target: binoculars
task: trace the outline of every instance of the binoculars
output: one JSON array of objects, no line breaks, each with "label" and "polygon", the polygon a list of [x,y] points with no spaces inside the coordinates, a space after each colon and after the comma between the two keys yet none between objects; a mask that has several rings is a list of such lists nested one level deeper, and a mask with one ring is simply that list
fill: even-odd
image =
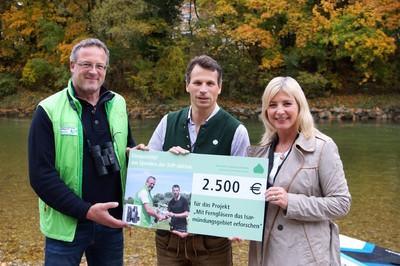
[{"label": "binoculars", "polygon": [[90,151],[91,155],[94,159],[97,171],[100,177],[101,176],[106,175],[110,172],[108,171],[114,172],[119,171],[120,167],[116,156],[112,142],[108,142],[103,145],[104,146],[97,145],[91,146]]},{"label": "binoculars", "polygon": [[126,220],[129,223],[137,223],[140,219],[138,210],[137,206],[132,206],[134,207],[128,206],[128,208]]}]

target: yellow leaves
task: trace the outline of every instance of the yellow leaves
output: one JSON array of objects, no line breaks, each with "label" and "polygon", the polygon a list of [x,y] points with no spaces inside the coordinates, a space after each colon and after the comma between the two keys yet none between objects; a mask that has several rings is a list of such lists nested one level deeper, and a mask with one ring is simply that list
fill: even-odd
[{"label": "yellow leaves", "polygon": [[52,3],[42,5],[40,2],[38,2],[29,6],[23,6],[19,8],[11,8],[9,12],[5,12],[2,16],[2,22],[4,23],[7,34],[4,35],[9,36],[14,36],[15,39],[20,38],[26,38],[30,36],[37,30],[40,21],[46,20],[49,16],[54,17],[54,4],[50,4]]},{"label": "yellow leaves", "polygon": [[[393,38],[391,38],[383,30],[385,27],[384,22],[391,12],[383,11],[383,6],[390,6],[389,2],[395,1],[393,0],[381,0],[371,1],[367,0],[351,1],[343,5],[339,2],[335,0],[321,0],[320,4],[313,7],[312,12],[313,16],[312,23],[310,27],[313,32],[312,37],[307,39],[313,42],[307,43],[313,46],[317,43],[323,50],[326,55],[328,49],[331,54],[330,59],[339,60],[346,58],[350,58],[354,67],[362,77],[361,83],[376,79],[377,69],[388,60],[389,56],[394,54],[396,50],[396,45]],[[300,28],[301,33],[304,29],[304,23]],[[298,48],[301,42],[297,42]]]},{"label": "yellow leaves", "polygon": [[354,17],[358,18],[356,20],[353,26],[356,27],[375,27],[377,23],[378,20],[380,20],[380,16],[375,10],[362,8],[360,4],[355,4],[354,6],[350,6],[344,10],[344,15]]},{"label": "yellow leaves", "polygon": [[315,31],[322,31],[329,30],[330,28],[330,23],[329,19],[322,15],[318,10],[318,6],[314,6],[313,10],[312,11],[313,16],[312,23],[314,32]]},{"label": "yellow leaves", "polygon": [[44,12],[48,10],[45,10],[40,7],[34,7],[36,8],[32,8],[32,11],[30,15],[31,17],[30,16],[31,21],[35,22],[44,17],[42,16],[47,13]]},{"label": "yellow leaves", "polygon": [[231,15],[236,16],[238,15],[238,13],[234,7],[233,8],[232,3],[227,3],[232,1],[218,0],[215,5],[216,9],[214,13],[215,15],[219,17],[227,15]]},{"label": "yellow leaves", "polygon": [[258,10],[261,8],[265,8],[266,5],[267,7],[268,2],[271,2],[267,0],[247,0],[245,4],[248,8]]},{"label": "yellow leaves", "polygon": [[360,86],[365,83],[368,82],[368,81],[371,77],[371,75],[369,71],[365,71],[364,73],[363,71],[363,77],[361,81],[359,83]]},{"label": "yellow leaves", "polygon": [[238,27],[232,34],[235,39],[241,41],[246,44],[249,45],[254,45],[258,44],[261,47],[265,48],[269,48],[273,46],[274,44],[274,40],[270,32],[259,28],[254,28],[247,24]]},{"label": "yellow leaves", "polygon": [[18,29],[19,28],[28,24],[28,22],[24,19],[22,18],[20,19],[16,17],[15,17],[11,19],[10,20],[10,24],[9,22],[8,28]]},{"label": "yellow leaves", "polygon": [[327,13],[334,14],[335,12],[334,13],[336,1],[322,0],[320,5],[321,5],[323,11]]},{"label": "yellow leaves", "polygon": [[262,18],[260,19],[266,20],[272,18],[276,15],[285,13],[287,10],[287,3],[284,1],[277,1],[273,4],[275,5],[270,6],[264,10],[260,17]]},{"label": "yellow leaves", "polygon": [[76,38],[78,36],[85,36],[87,33],[86,28],[87,30],[87,26],[84,22],[80,21],[72,21],[67,23],[65,30],[65,39],[68,40],[72,40]]},{"label": "yellow leaves", "polygon": [[60,63],[68,63],[69,61],[69,59],[70,53],[73,47],[73,44],[68,44],[63,42],[57,46],[57,50],[60,55]]},{"label": "yellow leaves", "polygon": [[375,62],[382,60],[386,60],[388,56],[395,53],[396,46],[393,38],[387,37],[382,31],[378,30],[373,34],[363,33],[356,36],[352,40],[345,42],[344,47],[349,53],[352,60],[354,62],[355,68],[361,72],[363,76],[362,80],[359,83],[362,84],[370,80],[375,78],[376,73],[374,67]]},{"label": "yellow leaves", "polygon": [[289,7],[288,2],[283,0],[279,1],[271,0],[249,0],[245,2],[245,6],[251,10],[254,10],[259,16],[264,21],[269,19],[272,18],[278,14],[281,14],[286,13]]},{"label": "yellow leaves", "polygon": [[361,68],[366,68],[367,66],[363,64],[370,64],[379,58],[384,59],[395,52],[396,47],[394,39],[386,36],[382,31],[378,30],[372,35],[365,33],[363,33],[358,36],[354,37],[354,39],[350,41],[345,42],[344,48],[349,51],[353,60],[359,60]]},{"label": "yellow leaves", "polygon": [[26,15],[20,10],[15,10],[15,12],[7,12],[3,14],[2,19],[3,22],[7,31],[14,30],[18,30],[28,25],[28,23]]},{"label": "yellow leaves", "polygon": [[281,57],[281,54],[277,52],[271,57],[267,58],[262,58],[262,64],[260,65],[260,69],[271,70],[271,69],[280,67],[284,66],[284,61]]},{"label": "yellow leaves", "polygon": [[396,0],[386,0],[377,7],[380,13],[384,14],[384,19],[382,19],[384,22],[386,27],[391,30],[394,30],[399,27],[400,15],[400,1]]},{"label": "yellow leaves", "polygon": [[382,31],[378,29],[375,35],[371,38],[366,37],[368,36],[363,35],[363,36],[366,40],[364,44],[365,48],[365,49],[369,50],[373,52],[374,57],[378,57],[383,58],[390,54],[394,54],[396,47],[394,39],[386,36]]},{"label": "yellow leaves", "polygon": [[[249,66],[278,73],[287,61],[288,54],[295,54],[297,58],[293,68],[308,68],[310,63],[317,59],[316,67],[320,73],[336,74],[337,70],[328,63],[333,61],[351,68],[357,76],[364,75],[366,79],[373,79],[382,68],[392,65],[396,46],[394,39],[388,36],[395,36],[400,18],[400,2],[396,0],[320,0],[316,1],[298,0],[220,0],[213,1],[201,0],[196,1],[198,18],[193,14],[189,30],[184,33],[179,30],[179,21],[170,24],[156,14],[166,11],[149,5],[149,1],[135,0],[77,1],[30,1],[28,5],[14,6],[1,15],[2,35],[0,42],[0,56],[14,61],[13,67],[21,78],[23,68],[25,80],[41,82],[33,72],[46,74],[45,64],[32,64],[24,69],[27,60],[34,58],[44,58],[51,64],[65,68],[69,60],[69,55],[73,44],[84,37],[95,36],[104,40],[119,56],[121,71],[116,67],[108,72],[117,75],[127,70],[132,78],[122,78],[120,84],[136,84],[134,78],[138,76],[143,83],[143,91],[151,87],[158,76],[157,84],[172,80],[175,74],[165,72],[154,74],[155,69],[168,69],[167,61],[176,66],[176,62],[164,55],[160,61],[161,48],[167,51],[169,45],[181,48],[189,54],[201,51],[229,59],[233,70],[244,75],[243,69],[251,69],[242,63],[247,61]],[[143,70],[138,70],[136,60],[124,55],[131,53],[151,64]],[[264,74],[251,70],[262,79]],[[176,40],[184,40],[184,44],[175,43]],[[60,74],[61,70],[54,72]]]},{"label": "yellow leaves", "polygon": [[30,36],[30,35],[35,29],[32,27],[28,27],[23,29],[19,32],[24,36]]},{"label": "yellow leaves", "polygon": [[36,75],[34,69],[32,67],[32,62],[33,61],[29,60],[24,68],[22,72],[22,79],[27,82],[34,83],[36,82]]},{"label": "yellow leaves", "polygon": [[351,54],[353,49],[356,45],[356,43],[352,40],[353,41],[349,41],[345,42],[344,46],[345,48],[346,49],[347,49]]},{"label": "yellow leaves", "polygon": [[305,48],[307,44],[308,41],[312,41],[312,33],[314,33],[310,30],[300,30],[296,32],[296,46],[300,48]]}]

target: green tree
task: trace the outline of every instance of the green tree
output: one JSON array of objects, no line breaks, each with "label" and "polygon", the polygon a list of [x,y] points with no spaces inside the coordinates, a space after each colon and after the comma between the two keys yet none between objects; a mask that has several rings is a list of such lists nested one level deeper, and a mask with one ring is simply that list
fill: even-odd
[{"label": "green tree", "polygon": [[[320,80],[321,95],[330,88],[341,88],[345,85],[354,91],[361,85],[367,82],[385,84],[393,84],[394,77],[388,74],[398,68],[398,60],[393,60],[396,56],[396,38],[390,36],[398,36],[395,22],[398,17],[399,6],[398,1],[391,0],[369,1],[343,1],[329,0],[313,1],[291,0],[284,1],[262,0],[221,0],[216,2],[198,1],[199,17],[194,30],[192,51],[203,51],[213,54],[223,62],[229,61],[228,70],[235,74],[234,80],[235,85],[229,88],[229,95],[248,94],[253,89],[260,86],[253,81],[256,79],[265,81],[276,75],[290,75],[296,77],[302,72],[303,79],[309,77],[308,84]],[[238,78],[235,68],[229,68],[230,64],[241,70]],[[325,78],[314,78],[321,75]],[[303,75],[307,71],[311,75]],[[242,78],[242,82],[236,83]],[[260,93],[264,89],[259,88]]]},{"label": "green tree", "polygon": [[150,15],[156,16],[162,19],[170,26],[175,26],[180,14],[180,7],[181,7],[184,0],[145,0],[146,3],[151,7],[153,7],[149,10],[153,10],[152,14],[147,14]]},{"label": "green tree", "polygon": [[390,91],[400,91],[400,75],[392,75],[400,69],[399,50],[399,36],[400,2],[396,0],[340,0],[317,0],[313,1],[295,0],[276,1],[272,0],[220,0],[216,1],[196,0],[137,0],[43,1],[6,1],[0,3],[0,73],[3,80],[0,95],[12,94],[19,89],[54,91],[64,87],[70,75],[69,66],[69,57],[72,47],[77,41],[90,37],[97,37],[106,43],[111,53],[111,62],[106,81],[113,90],[131,92],[134,96],[149,100],[177,99],[184,94],[184,71],[188,60],[195,55],[207,54],[218,60],[224,69],[223,98],[249,102],[255,95],[260,95],[268,81],[275,75],[289,75],[300,78],[304,84],[312,84],[314,95],[323,95],[329,92],[355,92],[358,88],[383,89]]},{"label": "green tree", "polygon": [[[65,9],[66,3],[59,2],[55,3],[46,1],[38,1],[30,2],[19,2],[3,13],[1,22],[3,37],[0,41],[0,49],[2,57],[0,69],[15,78],[19,80],[24,87],[33,90],[41,90],[48,91],[59,90],[60,86],[65,86],[68,75],[68,55],[66,55],[65,44],[74,41],[83,35],[84,27],[77,30],[75,21],[80,20],[80,13],[83,17],[83,12],[78,12],[83,7],[71,4]],[[77,24],[83,25],[81,22]]]},{"label": "green tree", "polygon": [[[393,38],[386,35],[384,31],[384,26],[378,24],[384,14],[377,11],[375,7],[378,3],[377,1],[371,2],[372,1],[355,2],[342,7],[338,7],[331,1],[321,1],[320,5],[313,7],[314,16],[312,26],[314,34],[310,35],[307,44],[306,55],[310,57],[315,57],[317,62],[322,62],[320,69],[326,76],[340,76],[344,82],[349,70],[353,73],[354,83],[361,85],[369,81],[376,81],[379,77],[386,65],[390,64],[389,57],[395,53],[396,46]],[[338,87],[342,86],[341,81],[338,81]]]},{"label": "green tree", "polygon": [[183,51],[180,47],[172,44],[177,44],[177,38],[173,39],[174,29],[171,25],[177,22],[173,20],[178,18],[178,10],[176,5],[181,1],[177,1],[111,0],[105,0],[95,8],[91,14],[92,27],[96,35],[107,41],[111,54],[111,65],[109,73],[109,80],[112,80],[112,87],[120,90],[129,87],[133,93],[148,100],[154,97],[161,99],[174,97],[178,86],[182,86],[182,79],[180,75],[175,75],[178,71],[182,72]]}]

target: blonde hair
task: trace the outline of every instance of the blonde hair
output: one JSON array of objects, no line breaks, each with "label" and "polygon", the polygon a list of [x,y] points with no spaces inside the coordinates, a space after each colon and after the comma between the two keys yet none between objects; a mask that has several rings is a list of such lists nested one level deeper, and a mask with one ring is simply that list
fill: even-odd
[{"label": "blonde hair", "polygon": [[278,92],[284,92],[294,98],[298,106],[299,111],[296,123],[297,132],[302,133],[307,139],[314,135],[315,129],[314,121],[310,111],[308,103],[304,93],[300,86],[296,80],[290,77],[274,77],[268,84],[263,94],[262,99],[262,107],[261,118],[265,128],[265,131],[261,139],[260,144],[264,145],[270,142],[276,135],[276,128],[272,125],[268,119],[267,114],[267,110],[272,99]]}]

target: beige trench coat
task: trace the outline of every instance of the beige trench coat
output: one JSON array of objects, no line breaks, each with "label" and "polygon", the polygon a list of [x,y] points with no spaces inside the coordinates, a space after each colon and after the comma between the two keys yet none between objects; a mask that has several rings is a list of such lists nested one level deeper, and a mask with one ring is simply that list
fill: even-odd
[{"label": "beige trench coat", "polygon": [[[340,248],[338,226],[332,221],[348,214],[351,203],[351,198],[338,150],[336,145],[331,138],[317,131],[315,138],[306,139],[301,133],[294,144],[291,151],[276,177],[274,185],[282,187],[288,192],[288,207],[286,212],[277,205],[269,204],[264,231],[263,242],[250,241],[249,260],[249,266],[293,266],[298,265],[311,266],[316,265],[321,266],[340,265]],[[269,144],[265,146],[250,146],[247,151],[249,157],[268,157]]]}]

